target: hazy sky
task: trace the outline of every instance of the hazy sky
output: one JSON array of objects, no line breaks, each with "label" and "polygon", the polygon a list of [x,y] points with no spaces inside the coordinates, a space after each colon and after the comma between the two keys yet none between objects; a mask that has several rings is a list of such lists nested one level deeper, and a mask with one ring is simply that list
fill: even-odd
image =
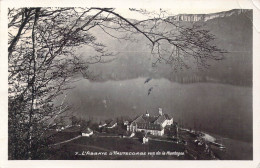
[{"label": "hazy sky", "polygon": [[[203,9],[203,10],[195,8],[196,9],[183,8],[179,9],[171,8],[162,8],[163,10],[167,11],[168,14],[172,16],[172,15],[183,14],[200,14],[215,13],[219,12],[226,11],[233,9],[234,8],[217,8]],[[146,19],[148,18],[144,15],[137,12],[130,11],[129,8],[116,8],[115,11],[128,18],[135,19]],[[159,13],[160,9],[160,8],[146,8],[146,10],[150,12],[154,12]],[[138,7],[137,9],[139,9]]]},{"label": "hazy sky", "polygon": [[140,19],[145,19],[145,17],[138,14],[134,12],[130,12],[127,8],[139,8],[151,10],[159,11],[160,8],[167,9],[170,13],[174,15],[179,14],[200,14],[213,13],[230,10],[231,9],[246,9],[254,7],[260,8],[260,2],[257,0],[219,0],[215,1],[211,0],[123,0],[125,1],[119,0],[111,0],[107,1],[101,0],[90,0],[86,1],[78,0],[70,1],[72,0],[55,0],[57,1],[49,0],[42,1],[40,0],[25,0],[21,1],[13,0],[2,0],[3,5],[8,4],[8,6],[19,7],[24,6],[28,7],[33,6],[33,7],[37,6],[48,7],[72,7],[70,6],[77,7],[112,7],[116,8],[116,11],[120,13],[126,17],[135,19],[139,18]]},{"label": "hazy sky", "polygon": [[[158,12],[160,8],[161,8],[168,11],[171,15],[182,14],[201,14],[214,13],[223,11],[227,11],[233,9],[249,9],[253,7],[251,6],[257,6],[260,4],[255,2],[255,0],[220,0],[216,1],[208,0],[138,0],[124,1],[124,3],[117,3],[117,0],[112,0],[108,2],[110,3],[109,4],[101,3],[101,6],[107,6],[105,5],[116,7],[116,11],[129,18],[137,19],[137,18],[141,19],[145,19],[145,17],[135,12],[132,12],[127,9],[130,8],[141,8],[153,11],[157,11]],[[98,3],[101,0],[97,0]]]}]

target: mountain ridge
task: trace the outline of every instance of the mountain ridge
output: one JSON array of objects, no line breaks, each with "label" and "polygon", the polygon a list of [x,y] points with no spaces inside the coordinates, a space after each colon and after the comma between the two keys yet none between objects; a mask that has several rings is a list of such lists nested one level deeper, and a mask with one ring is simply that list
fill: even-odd
[{"label": "mountain ridge", "polygon": [[220,12],[207,14],[180,14],[173,16],[171,16],[167,17],[171,20],[176,21],[186,21],[191,22],[204,21],[204,22],[215,18],[219,18],[226,17],[234,15],[237,15],[251,11],[251,9],[232,9],[232,10]]},{"label": "mountain ridge", "polygon": [[[111,62],[104,64],[94,64],[90,66],[90,71],[93,71],[94,76],[99,75],[94,81],[98,81],[101,82],[109,80],[123,80],[141,77],[164,78],[168,79],[174,82],[185,83],[192,83],[203,82],[228,84],[252,87],[252,10],[231,10],[226,12],[226,17],[222,17],[211,19],[205,22],[196,22],[215,35],[216,39],[213,44],[229,52],[226,55],[224,60],[220,61],[209,61],[210,67],[211,68],[200,71],[195,68],[176,72],[172,72],[171,68],[163,63],[158,65],[157,67],[152,67],[152,59],[150,54],[150,50],[145,44],[146,39],[141,36],[138,36],[138,42],[124,41],[119,41],[109,38],[108,35],[101,31],[93,32],[97,39],[101,39],[101,42],[108,46],[108,50],[118,52],[117,59]],[[83,48],[82,56],[89,55],[89,50]]]}]

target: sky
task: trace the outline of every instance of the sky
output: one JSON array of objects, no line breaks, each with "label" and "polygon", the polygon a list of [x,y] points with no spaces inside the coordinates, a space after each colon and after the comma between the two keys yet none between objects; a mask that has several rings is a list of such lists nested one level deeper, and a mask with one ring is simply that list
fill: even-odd
[{"label": "sky", "polygon": [[164,10],[168,10],[166,11],[172,14],[170,15],[185,14],[203,14],[214,13],[231,10],[232,9],[251,9],[252,7],[253,6],[259,9],[260,9],[260,1],[254,0],[220,0],[216,1],[208,0],[160,0],[162,1],[154,0],[146,0],[139,1],[139,3],[135,0],[134,0],[130,2],[129,1],[125,1],[125,3],[118,4],[118,2],[115,6],[117,7],[116,10],[118,13],[122,13],[122,15],[129,17],[127,18],[137,19],[137,18],[141,19],[145,19],[145,17],[135,12],[132,12],[127,9],[130,8],[144,8],[150,11],[157,11],[157,13],[161,7]]},{"label": "sky", "polygon": [[33,7],[37,6],[48,7],[72,7],[70,6],[77,7],[112,7],[116,8],[116,11],[129,18],[135,19],[139,18],[140,19],[145,19],[145,17],[138,14],[134,12],[130,12],[127,8],[139,8],[151,10],[159,11],[160,8],[168,10],[172,15],[181,14],[200,14],[213,13],[230,10],[231,9],[246,9],[254,7],[260,9],[260,0],[219,0],[215,1],[211,0],[127,0],[121,1],[123,0],[111,0],[107,1],[101,0],[90,0],[86,1],[82,0],[55,0],[57,1],[49,0],[44,1],[40,0],[25,0],[21,1],[13,0],[2,0],[2,4],[6,3],[10,6],[25,7],[33,6]]},{"label": "sky", "polygon": [[[210,9],[198,10],[190,9],[190,10],[186,8],[181,9],[167,8],[163,8],[161,9],[167,11],[169,17],[170,16],[180,14],[203,14],[214,13],[231,10],[231,9],[235,9],[233,8],[214,8]],[[149,18],[148,17],[144,15],[137,12],[131,11],[130,12],[129,8],[116,8],[115,11],[116,12],[127,18],[140,20],[145,19]],[[146,8],[146,10],[150,12],[154,12],[159,13],[160,9],[161,8]],[[140,8],[135,8],[138,9]]]}]

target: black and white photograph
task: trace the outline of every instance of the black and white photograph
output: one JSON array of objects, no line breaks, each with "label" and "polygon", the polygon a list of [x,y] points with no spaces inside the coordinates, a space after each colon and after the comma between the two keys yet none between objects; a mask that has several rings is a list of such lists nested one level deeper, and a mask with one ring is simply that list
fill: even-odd
[{"label": "black and white photograph", "polygon": [[6,143],[7,161],[26,160],[129,160],[153,160],[170,161],[177,160],[188,161],[192,160],[203,161],[211,160],[226,161],[255,161],[254,121],[255,111],[259,108],[253,108],[253,88],[255,79],[253,70],[254,28],[259,34],[259,29],[254,23],[254,9],[232,7],[220,8],[211,6],[206,10],[187,7],[178,8],[159,4],[155,7],[135,6],[114,7],[108,3],[104,5],[76,5],[72,6],[25,5],[21,6],[10,5],[5,8],[6,21],[3,26],[7,28],[5,45],[6,56],[1,54],[5,58],[6,76],[8,84],[5,95],[1,93],[6,100],[7,132]]}]

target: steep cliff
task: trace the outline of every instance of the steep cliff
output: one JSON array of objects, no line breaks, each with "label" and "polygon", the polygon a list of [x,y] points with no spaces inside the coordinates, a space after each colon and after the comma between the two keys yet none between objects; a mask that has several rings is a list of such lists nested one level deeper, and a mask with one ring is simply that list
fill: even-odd
[{"label": "steep cliff", "polygon": [[198,21],[207,21],[216,18],[228,17],[229,16],[238,15],[242,13],[245,13],[251,10],[249,9],[233,9],[233,10],[216,13],[208,14],[181,14],[174,16],[169,17],[170,20],[181,21],[195,22]]}]

